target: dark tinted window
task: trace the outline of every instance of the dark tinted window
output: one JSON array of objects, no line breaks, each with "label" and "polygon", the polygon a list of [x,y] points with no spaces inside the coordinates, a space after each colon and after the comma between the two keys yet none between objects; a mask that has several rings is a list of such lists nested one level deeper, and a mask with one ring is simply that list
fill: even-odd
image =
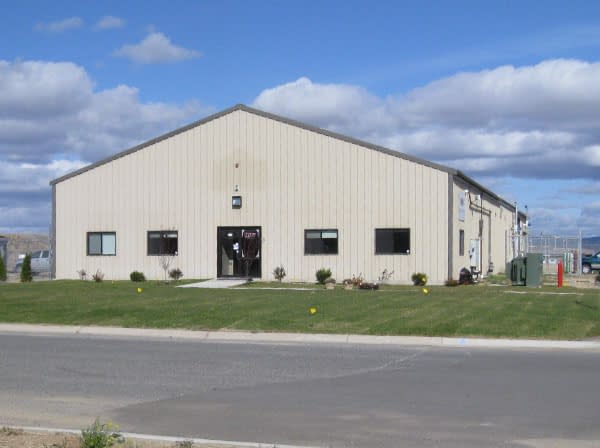
[{"label": "dark tinted window", "polygon": [[305,230],[305,254],[338,254],[338,233],[337,229],[329,229],[327,230]]},{"label": "dark tinted window", "polygon": [[178,231],[148,231],[148,255],[178,255]]},{"label": "dark tinted window", "polygon": [[375,254],[410,254],[410,229],[375,229]]}]

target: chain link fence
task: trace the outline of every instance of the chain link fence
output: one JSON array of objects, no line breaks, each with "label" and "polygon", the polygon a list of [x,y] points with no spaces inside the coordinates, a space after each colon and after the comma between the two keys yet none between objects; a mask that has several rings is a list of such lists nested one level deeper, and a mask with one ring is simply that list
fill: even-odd
[{"label": "chain link fence", "polygon": [[562,261],[564,272],[574,274],[581,274],[582,234],[575,236],[547,235],[524,235],[522,248],[525,253],[539,253],[543,255],[543,265],[544,273],[549,274],[556,274],[558,263]]}]

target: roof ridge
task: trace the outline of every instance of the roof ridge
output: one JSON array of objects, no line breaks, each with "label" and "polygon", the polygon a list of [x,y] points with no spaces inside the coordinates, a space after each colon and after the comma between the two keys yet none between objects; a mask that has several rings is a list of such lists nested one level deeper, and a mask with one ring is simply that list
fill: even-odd
[{"label": "roof ridge", "polygon": [[54,185],[117,159],[133,153],[164,140],[239,110],[303,129],[383,153],[395,157],[403,159],[429,167],[458,177],[466,181],[495,199],[500,200],[510,207],[514,206],[508,202],[466,175],[459,170],[398,151],[362,140],[312,125],[246,105],[241,102],[233,106],[203,118],[125,150],[85,166],[72,172],[50,181],[50,185]]}]

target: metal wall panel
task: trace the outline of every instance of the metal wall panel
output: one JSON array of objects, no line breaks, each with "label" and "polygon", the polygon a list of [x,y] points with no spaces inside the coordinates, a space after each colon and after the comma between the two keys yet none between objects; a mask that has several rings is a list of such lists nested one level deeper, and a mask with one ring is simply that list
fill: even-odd
[{"label": "metal wall panel", "polygon": [[[273,267],[282,263],[288,273],[286,281],[314,281],[316,269],[330,267],[338,281],[361,273],[369,280],[375,280],[384,268],[395,271],[392,282],[409,283],[413,272],[426,272],[433,283],[441,283],[447,278],[448,216],[448,173],[404,159],[241,110],[237,110],[56,184],[57,255],[56,278],[77,278],[77,270],[84,268],[90,274],[101,268],[107,279],[124,279],[134,270],[143,271],[148,278],[161,278],[157,257],[147,256],[146,231],[170,229],[179,230],[179,254],[172,265],[181,269],[187,278],[207,278],[216,276],[217,226],[262,226],[263,236],[262,270],[264,279],[271,279]],[[411,228],[411,253],[407,255],[374,255],[374,228]],[[339,232],[339,255],[304,255],[304,228],[336,228]],[[86,235],[87,231],[117,231],[117,256],[86,256]],[[243,196],[243,207],[237,211],[231,208],[231,197],[234,193]]]}]

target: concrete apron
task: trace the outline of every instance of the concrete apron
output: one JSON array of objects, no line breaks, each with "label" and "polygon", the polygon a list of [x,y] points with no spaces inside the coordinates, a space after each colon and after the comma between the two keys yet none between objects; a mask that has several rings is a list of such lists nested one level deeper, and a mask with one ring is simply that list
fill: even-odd
[{"label": "concrete apron", "polygon": [[183,288],[209,288],[216,289],[227,288],[244,285],[244,284],[248,283],[248,279],[212,279],[206,281],[195,283],[178,286],[176,287]]}]

